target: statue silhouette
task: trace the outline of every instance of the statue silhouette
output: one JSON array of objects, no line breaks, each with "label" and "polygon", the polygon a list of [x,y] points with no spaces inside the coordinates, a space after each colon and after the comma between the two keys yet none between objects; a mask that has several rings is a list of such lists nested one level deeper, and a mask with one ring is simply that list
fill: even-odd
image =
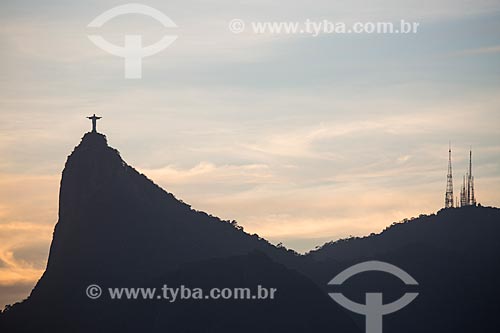
[{"label": "statue silhouette", "polygon": [[86,117],[91,120],[92,120],[92,132],[97,133],[96,127],[97,125],[97,120],[101,119],[103,117],[99,117],[94,114],[92,115],[94,116]]}]

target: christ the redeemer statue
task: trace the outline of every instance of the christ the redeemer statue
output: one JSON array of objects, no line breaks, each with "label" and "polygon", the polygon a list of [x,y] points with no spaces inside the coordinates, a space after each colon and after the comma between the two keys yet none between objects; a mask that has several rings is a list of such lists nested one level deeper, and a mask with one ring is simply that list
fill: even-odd
[{"label": "christ the redeemer statue", "polygon": [[101,119],[103,117],[99,117],[94,114],[93,116],[87,117],[88,119],[92,120],[92,132],[97,132],[96,128],[97,124],[97,120]]}]

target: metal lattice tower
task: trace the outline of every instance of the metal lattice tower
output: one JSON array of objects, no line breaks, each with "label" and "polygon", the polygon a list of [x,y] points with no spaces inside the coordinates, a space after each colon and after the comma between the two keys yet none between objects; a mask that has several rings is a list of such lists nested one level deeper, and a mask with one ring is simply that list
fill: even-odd
[{"label": "metal lattice tower", "polygon": [[460,194],[460,207],[469,206],[475,206],[477,203],[475,198],[474,183],[474,177],[472,174],[472,150],[470,150],[469,157],[469,164],[468,169],[465,176],[464,176]]},{"label": "metal lattice tower", "polygon": [[472,174],[472,150],[470,150],[469,169],[468,173],[467,192],[468,205],[476,206],[476,202],[474,194],[474,178]]},{"label": "metal lattice tower", "polygon": [[449,160],[448,167],[447,182],[445,198],[445,208],[450,208],[454,207],[453,183],[452,170],[451,149],[451,144],[450,143],[449,152]]},{"label": "metal lattice tower", "polygon": [[468,205],[467,202],[466,185],[466,178],[464,174],[463,179],[463,181],[460,194],[460,207],[463,207]]}]

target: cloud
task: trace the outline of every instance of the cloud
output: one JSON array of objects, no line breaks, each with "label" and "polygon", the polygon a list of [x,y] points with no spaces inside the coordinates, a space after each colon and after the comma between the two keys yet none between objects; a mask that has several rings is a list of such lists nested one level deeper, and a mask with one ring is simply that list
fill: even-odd
[{"label": "cloud", "polygon": [[165,167],[160,169],[148,170],[146,169],[140,170],[147,175],[161,180],[165,182],[176,184],[183,184],[220,183],[229,184],[236,181],[240,184],[249,184],[267,182],[273,179],[273,175],[268,172],[269,167],[264,164],[234,165],[226,165],[218,166],[209,162],[201,162],[190,169],[184,170],[171,165]]},{"label": "cloud", "polygon": [[0,299],[0,306],[25,298],[43,272],[48,256],[48,252],[54,224],[57,219],[57,192],[59,176],[15,174],[0,174],[0,284],[2,291]]},{"label": "cloud", "polygon": [[27,297],[30,291],[43,273],[48,255],[48,249],[53,228],[52,226],[45,226],[35,223],[3,222],[3,218],[0,227],[0,268],[0,307],[19,301]]},{"label": "cloud", "polygon": [[[16,222],[25,222],[41,224],[41,225],[54,224],[57,219],[57,204],[59,189],[58,190],[60,175],[36,175],[4,173],[0,173],[0,224]],[[37,209],[32,209],[35,205]]]},{"label": "cloud", "polygon": [[8,304],[12,305],[13,304],[21,301],[27,297],[33,288],[34,285],[31,283],[18,282],[18,283],[8,285],[4,285],[0,284],[0,309],[3,309],[4,306]]},{"label": "cloud", "polygon": [[47,259],[50,239],[52,235],[53,226],[43,225],[31,223],[0,223],[0,259],[3,263],[3,267],[0,270],[0,284],[10,284],[20,279],[22,279],[28,282],[32,282],[37,279],[40,275]]},{"label": "cloud", "polygon": [[451,55],[454,56],[469,56],[476,55],[493,54],[500,53],[500,46],[493,46],[489,47],[485,47],[469,49],[464,50],[452,53]]}]

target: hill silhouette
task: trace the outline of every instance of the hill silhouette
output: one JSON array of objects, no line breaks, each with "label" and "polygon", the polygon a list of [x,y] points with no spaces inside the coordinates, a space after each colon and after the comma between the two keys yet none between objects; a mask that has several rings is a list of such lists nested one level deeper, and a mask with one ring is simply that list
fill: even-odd
[{"label": "hill silhouette", "polygon": [[[379,234],[330,242],[305,255],[273,245],[256,235],[248,235],[233,221],[224,221],[192,208],[155,184],[123,161],[118,151],[108,146],[105,135],[93,132],[86,134],[67,160],[61,180],[59,204],[59,219],[54,231],[47,268],[28,298],[0,314],[0,332],[7,332],[252,332],[364,332],[364,317],[345,310],[328,297],[327,293],[334,290],[326,284],[338,273],[355,264],[370,260],[384,261],[400,267],[416,279],[420,285],[411,288],[420,294],[409,306],[383,318],[383,332],[497,332],[495,318],[500,309],[498,278],[500,274],[500,210],[496,208],[475,206],[442,210],[435,214],[395,223]],[[86,287],[98,283],[102,288],[139,287],[159,288],[164,284],[174,287],[185,286],[207,290],[211,288],[255,288],[259,285],[277,289],[277,299],[231,300],[189,300],[171,303],[160,299],[113,300],[108,297],[92,299],[86,296]],[[388,274],[370,272],[354,276],[341,286],[341,293],[362,304],[367,292],[383,292],[385,304],[398,298],[410,288]]]},{"label": "hill silhouette", "polygon": [[[92,131],[86,134],[67,160],[62,176],[59,203],[59,220],[55,228],[46,270],[27,300],[14,306],[0,316],[0,328],[2,332],[96,332],[104,331],[123,332],[274,332],[278,331],[297,332],[325,331],[342,332],[361,332],[346,312],[335,305],[323,291],[304,275],[283,265],[300,266],[303,259],[292,251],[276,247],[256,235],[249,235],[235,224],[195,210],[158,186],[124,162],[116,150],[108,146],[104,135]],[[160,287],[164,284],[174,287],[182,285],[207,289],[214,288],[246,287],[254,289],[259,285],[278,290],[274,300],[193,300],[173,303],[163,300],[130,300],[90,299],[85,294],[87,285],[99,284],[103,289],[121,287]]]},{"label": "hill silhouette", "polygon": [[[355,237],[328,243],[306,255],[316,262],[315,268],[308,272],[318,285],[325,288],[330,279],[344,269],[356,263],[371,260],[385,261],[400,267],[410,274],[419,282],[417,299],[402,310],[384,319],[384,332],[397,332],[403,330],[407,332],[494,332],[498,331],[495,319],[500,310],[498,300],[500,296],[500,287],[498,279],[500,275],[500,209],[491,207],[469,206],[467,207],[443,209],[436,214],[403,221],[392,225],[379,234],[359,238]],[[366,273],[366,275],[353,278],[344,291],[359,302],[363,302],[365,290],[383,290],[387,298],[398,299],[404,292],[404,288],[399,281],[389,281],[386,276],[374,273]]]}]

